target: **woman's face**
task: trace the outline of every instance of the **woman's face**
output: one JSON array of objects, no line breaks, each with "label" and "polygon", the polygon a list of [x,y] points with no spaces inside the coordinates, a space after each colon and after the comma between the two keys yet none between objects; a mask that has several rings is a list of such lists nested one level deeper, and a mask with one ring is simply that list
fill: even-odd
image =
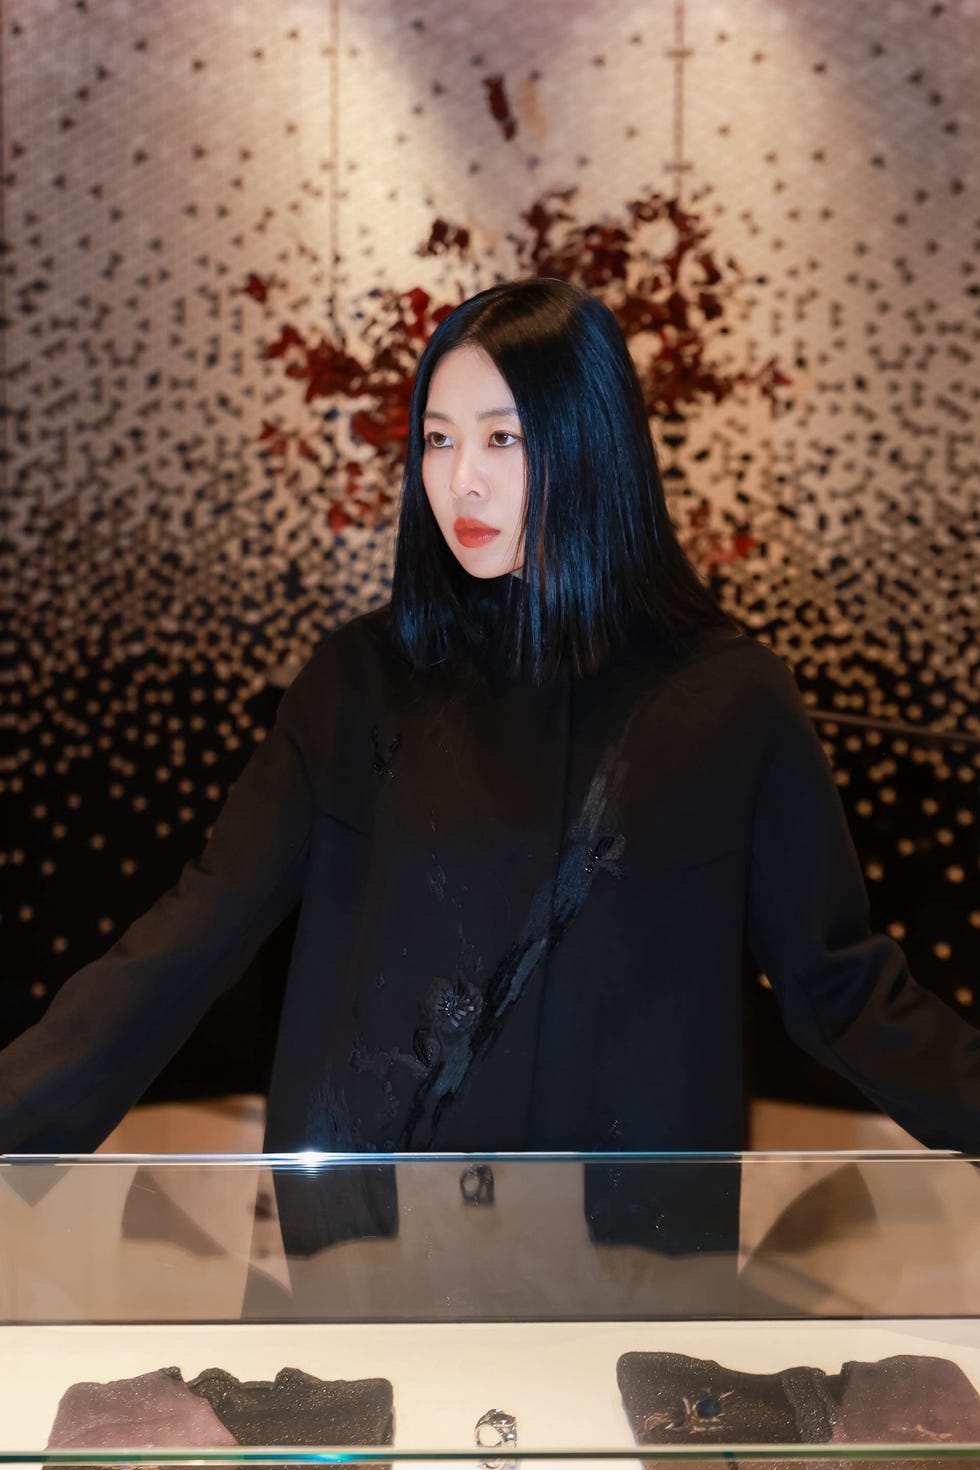
[{"label": "woman's face", "polygon": [[424,417],[423,481],[428,501],[444,538],[463,568],[474,577],[489,578],[520,570],[523,559],[522,519],[525,499],[526,459],[519,421],[510,388],[486,353],[478,347],[467,345],[452,350],[440,360],[431,379]]}]

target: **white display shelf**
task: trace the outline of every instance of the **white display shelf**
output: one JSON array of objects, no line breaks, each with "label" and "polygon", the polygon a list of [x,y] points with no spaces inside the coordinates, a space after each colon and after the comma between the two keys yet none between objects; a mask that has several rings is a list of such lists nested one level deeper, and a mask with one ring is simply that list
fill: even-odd
[{"label": "white display shelf", "polygon": [[636,1447],[617,1387],[615,1362],[626,1351],[663,1351],[711,1359],[744,1372],[772,1373],[793,1365],[809,1365],[834,1374],[848,1360],[873,1361],[900,1353],[943,1357],[956,1362],[980,1391],[980,1322],[964,1321],[685,1323],[344,1324],[225,1324],[74,1326],[23,1326],[0,1329],[0,1359],[3,1363],[2,1449],[29,1451],[45,1446],[61,1393],[73,1383],[127,1377],[175,1365],[187,1381],[208,1367],[220,1366],[241,1379],[271,1380],[286,1365],[326,1379],[388,1377],[394,1388],[396,1452],[471,1452],[476,1421],[489,1408],[503,1408],[518,1419],[518,1449],[555,1453],[625,1451]]}]

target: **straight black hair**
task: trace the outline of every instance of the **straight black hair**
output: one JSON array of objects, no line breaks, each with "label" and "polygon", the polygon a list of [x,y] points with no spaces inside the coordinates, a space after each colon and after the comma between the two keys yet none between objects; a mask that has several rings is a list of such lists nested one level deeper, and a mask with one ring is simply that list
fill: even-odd
[{"label": "straight black hair", "polygon": [[506,579],[505,619],[496,641],[512,671],[540,682],[567,658],[577,674],[597,671],[640,618],[669,646],[683,645],[696,630],[712,624],[732,625],[685,556],[671,525],[639,380],[621,330],[608,306],[585,291],[559,279],[536,278],[496,285],[466,300],[439,324],[423,352],[414,384],[392,590],[392,612],[396,637],[416,670],[471,656],[489,605],[486,590],[458,564],[433,515],[423,485],[424,416],[432,375],[441,359],[456,348],[474,345],[485,352],[510,387],[520,420],[526,455],[523,573]]}]

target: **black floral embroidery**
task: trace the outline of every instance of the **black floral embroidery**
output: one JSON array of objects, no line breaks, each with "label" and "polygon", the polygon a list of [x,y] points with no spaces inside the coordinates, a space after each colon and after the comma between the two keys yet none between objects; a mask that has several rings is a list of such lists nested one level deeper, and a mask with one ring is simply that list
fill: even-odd
[{"label": "black floral embroidery", "polygon": [[379,777],[393,778],[392,758],[401,745],[401,733],[396,733],[385,750],[382,746],[379,726],[374,726],[371,731],[371,735],[374,757],[372,764],[372,768]]},{"label": "black floral embroidery", "polygon": [[429,994],[426,1008],[431,1018],[436,1035],[440,1040],[453,1039],[460,1034],[472,1031],[483,1008],[483,996],[475,986],[464,980],[459,979],[452,981],[437,977]]},{"label": "black floral embroidery", "polygon": [[432,854],[432,863],[428,875],[428,886],[434,898],[438,901],[442,901],[446,892],[447,876],[445,871],[436,859],[435,854]]},{"label": "black floral embroidery", "polygon": [[[451,960],[438,978],[422,970],[418,1009],[400,1043],[389,1050],[393,1072],[410,1073],[413,1090],[398,1147],[409,1148],[424,1138],[430,1147],[442,1117],[462,1087],[473,1064],[483,1060],[504,1030],[508,1017],[549,952],[559,944],[585,902],[593,883],[623,879],[627,840],[618,827],[620,794],[627,772],[625,732],[602,752],[577,815],[563,834],[557,871],[551,870],[532,897],[510,945],[488,964],[467,940],[463,926],[467,905],[466,890],[455,877],[442,842],[443,819],[435,804],[421,809],[430,835],[429,859],[419,876],[431,900],[458,910],[461,954],[455,965]],[[401,750],[405,737],[395,729],[394,710],[378,710],[371,732],[373,770],[383,787],[396,776],[406,779]],[[435,739],[435,748],[449,752],[444,742]],[[382,988],[385,977],[378,975],[375,983]],[[364,1058],[353,1070],[364,1072]]]},{"label": "black floral embroidery", "polygon": [[603,835],[588,852],[584,870],[590,874],[599,868],[606,870],[615,878],[621,878],[624,872],[618,860],[625,850],[626,842],[622,833]]},{"label": "black floral embroidery", "polygon": [[[402,1131],[400,1149],[416,1147],[426,1118],[426,1146],[431,1146],[443,1117],[462,1086],[472,1065],[489,1053],[539,965],[560,942],[585,903],[598,870],[603,869],[617,879],[624,875],[619,862],[627,847],[625,835],[608,831],[618,812],[621,791],[628,768],[622,754],[627,734],[625,728],[618,741],[607,747],[597,767],[578,815],[569,828],[562,848],[556,877],[541,884],[533,897],[519,933],[479,988],[465,980],[436,979],[421,1007],[432,1031],[426,1031],[426,1062]],[[411,1060],[418,1067],[420,1056],[417,1046]]]}]

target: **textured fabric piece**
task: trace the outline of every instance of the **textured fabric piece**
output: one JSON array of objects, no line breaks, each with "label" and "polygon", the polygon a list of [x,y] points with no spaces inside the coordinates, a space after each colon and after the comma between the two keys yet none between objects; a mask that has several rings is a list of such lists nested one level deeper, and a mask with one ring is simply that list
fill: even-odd
[{"label": "textured fabric piece", "polygon": [[393,1435],[393,1390],[387,1379],[323,1380],[289,1366],[279,1371],[273,1381],[241,1381],[221,1368],[207,1368],[187,1385],[207,1402],[238,1443],[275,1446],[294,1445],[314,1446],[391,1444]]},{"label": "textured fabric piece", "polygon": [[[875,1362],[849,1362],[834,1376],[812,1367],[792,1367],[773,1374],[749,1374],[730,1369],[712,1361],[675,1353],[635,1353],[622,1354],[617,1364],[617,1381],[638,1444],[770,1444],[879,1443],[949,1445],[980,1443],[980,1395],[957,1365],[946,1359],[915,1355],[896,1356]],[[904,1466],[925,1470],[945,1462],[902,1460]],[[948,1463],[979,1470],[980,1460],[960,1459]],[[852,1461],[829,1462],[839,1470],[850,1470]],[[817,1469],[823,1461],[796,1462]],[[669,1462],[645,1461],[648,1466]]]},{"label": "textured fabric piece", "polygon": [[105,1383],[83,1382],[71,1386],[62,1395],[48,1442],[48,1448],[154,1448],[175,1447],[198,1448],[230,1446],[237,1442],[209,1405],[189,1389],[177,1368],[168,1368]]},{"label": "textured fabric piece", "polygon": [[831,771],[791,674],[770,651],[750,638],[716,630],[685,651],[669,652],[640,635],[598,675],[576,679],[567,668],[540,687],[502,674],[489,632],[471,677],[409,673],[394,645],[386,608],[328,635],[283,698],[277,720],[229,796],[204,854],[187,865],[179,882],[107,952],[64,985],[43,1019],[0,1054],[0,1149],[87,1151],[103,1139],[283,915],[301,903],[269,1097],[266,1146],[270,1151],[729,1150],[743,1143],[741,970],[744,939],[770,980],[793,1039],[853,1082],[927,1145],[980,1150],[980,1034],[911,978],[901,949],[888,937],[870,932],[864,882]]},{"label": "textured fabric piece", "polygon": [[635,1352],[622,1355],[617,1362],[617,1382],[638,1444],[698,1443],[821,1443],[830,1439],[836,1405],[826,1375],[818,1369],[794,1368],[771,1374],[744,1373],[707,1360],[680,1354]]},{"label": "textured fabric piece", "polygon": [[845,1362],[836,1388],[840,1408],[831,1439],[840,1442],[910,1441],[935,1444],[952,1443],[980,1443],[980,1396],[958,1365],[946,1359],[900,1354],[874,1363]]}]

